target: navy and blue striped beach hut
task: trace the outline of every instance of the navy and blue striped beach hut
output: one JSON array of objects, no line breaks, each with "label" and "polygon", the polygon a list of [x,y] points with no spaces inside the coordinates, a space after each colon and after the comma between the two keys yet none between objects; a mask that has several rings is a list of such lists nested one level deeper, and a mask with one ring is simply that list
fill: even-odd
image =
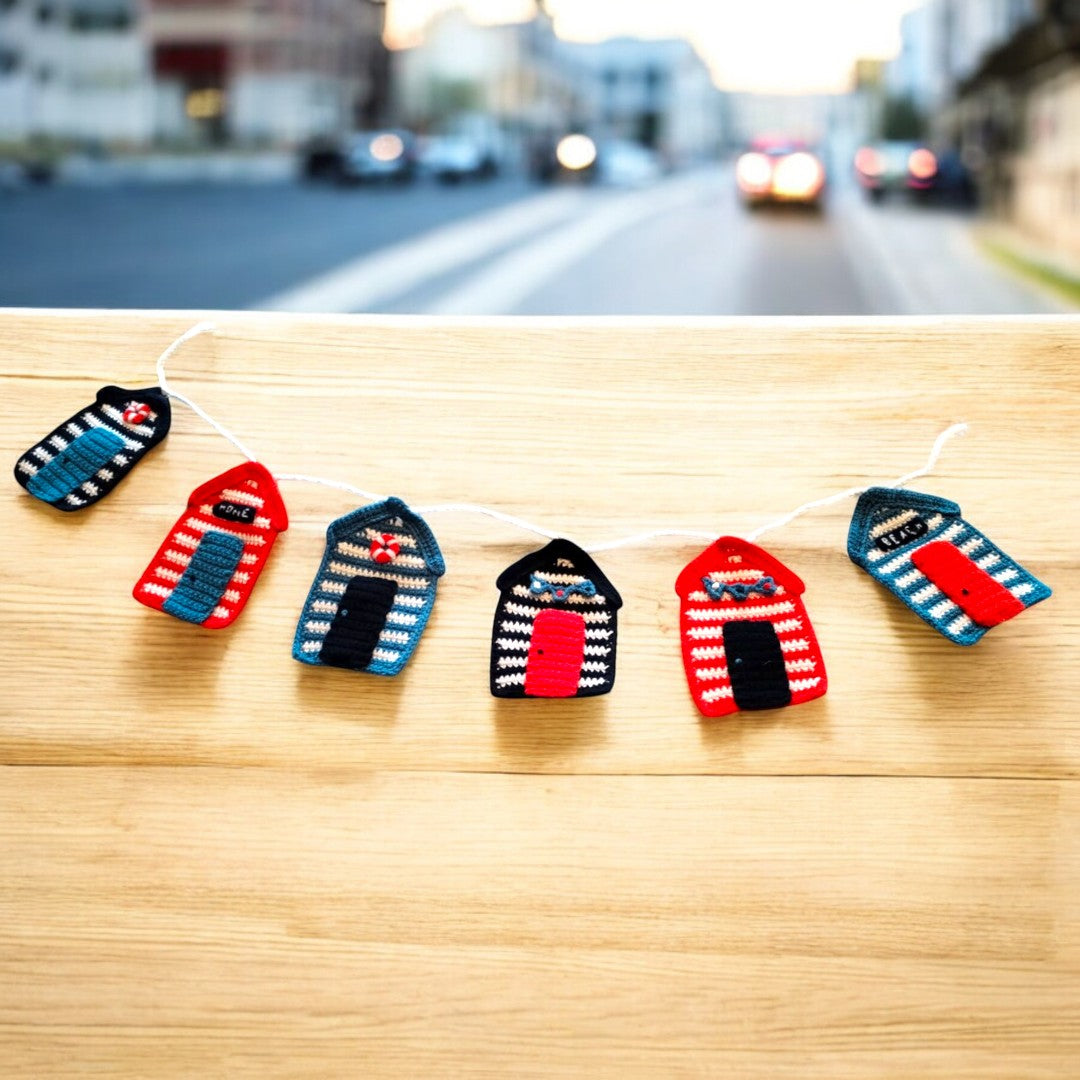
[{"label": "navy and blue striped beach hut", "polygon": [[960,505],[941,497],[904,490],[875,487],[864,492],[858,501],[848,535],[848,556],[948,639],[962,645],[973,645],[991,628],[1051,595],[1051,590],[962,517]]},{"label": "navy and blue striped beach hut", "polygon": [[412,655],[428,621],[436,597],[437,583],[445,571],[443,556],[429,526],[402,501],[393,497],[361,508],[333,521],[327,529],[327,547],[299,620],[293,644],[293,658],[306,664],[332,666],[389,676],[399,673]]}]

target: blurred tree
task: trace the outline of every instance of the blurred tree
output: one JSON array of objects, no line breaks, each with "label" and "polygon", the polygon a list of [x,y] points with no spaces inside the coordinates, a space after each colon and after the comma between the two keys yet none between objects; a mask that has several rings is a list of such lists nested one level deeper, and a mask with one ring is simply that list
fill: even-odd
[{"label": "blurred tree", "polygon": [[926,125],[924,116],[909,96],[889,96],[884,103],[881,119],[881,138],[889,140],[918,140],[923,138]]}]

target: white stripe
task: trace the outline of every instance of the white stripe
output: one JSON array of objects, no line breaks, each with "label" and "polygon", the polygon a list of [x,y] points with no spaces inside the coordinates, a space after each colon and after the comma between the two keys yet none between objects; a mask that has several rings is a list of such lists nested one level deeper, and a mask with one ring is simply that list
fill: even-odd
[{"label": "white stripe", "polygon": [[610,647],[597,645],[592,645],[586,644],[583,650],[585,656],[605,656],[609,655],[611,651]]},{"label": "white stripe", "polygon": [[744,602],[712,608],[686,608],[685,613],[686,617],[692,620],[728,620],[732,618],[762,618],[796,611],[793,601],[783,601],[778,603],[749,606]]},{"label": "white stripe", "polygon": [[19,470],[26,474],[33,476],[38,472],[38,468],[27,460],[21,459],[18,463]]},{"label": "white stripe", "polygon": [[107,468],[100,468],[95,475],[100,479],[107,481],[111,481],[115,474]]},{"label": "white stripe", "polygon": [[32,451],[33,455],[43,462],[48,463],[53,460],[53,455],[42,446],[36,446]]},{"label": "white stripe", "polygon": [[225,600],[231,603],[235,604],[240,602],[241,596],[240,592],[234,589],[229,589],[223,592],[222,597]]},{"label": "white stripe", "polygon": [[68,442],[58,435],[51,435],[47,441],[58,451],[62,451],[66,449],[68,445]]},{"label": "white stripe", "polygon": [[998,553],[992,552],[976,560],[976,564],[980,569],[987,570],[1001,561],[1001,557]]},{"label": "white stripe", "polygon": [[518,685],[524,686],[526,676],[524,672],[504,674],[496,677],[495,682],[496,686],[503,687]]},{"label": "white stripe", "polygon": [[184,523],[184,527],[193,531],[204,533],[216,531],[240,538],[246,544],[257,547],[266,545],[266,539],[262,536],[233,531],[214,524],[203,522],[193,517],[188,517]]},{"label": "white stripe", "polygon": [[[335,573],[345,577],[363,577],[388,580],[395,582],[400,588],[420,590],[426,590],[430,582],[425,578],[409,578],[379,570],[354,567],[332,561],[327,568],[328,572]],[[327,590],[341,594],[345,592],[345,584],[334,584],[334,588]]]},{"label": "white stripe", "polygon": [[177,584],[183,575],[179,572],[163,566],[154,566],[154,574],[159,577]]},{"label": "white stripe", "polygon": [[1018,598],[1021,598],[1034,590],[1034,585],[1029,581],[1013,587],[1009,591]]},{"label": "white stripe", "polygon": [[710,580],[721,583],[736,582],[743,578],[749,578],[749,585],[755,582],[764,575],[764,571],[754,568],[740,568],[736,570],[711,572],[707,575]]},{"label": "white stripe", "polygon": [[1010,568],[992,575],[993,579],[1000,583],[1005,583],[1019,576],[1019,571],[1015,568]]},{"label": "white stripe", "polygon": [[938,619],[949,613],[958,609],[957,605],[950,599],[946,598],[928,609],[927,613],[931,618]]},{"label": "white stripe", "polygon": [[187,566],[191,560],[191,556],[179,552],[172,549],[168,549],[163,552],[162,558],[169,561],[180,565]]},{"label": "white stripe", "polygon": [[599,640],[606,640],[610,638],[613,632],[609,629],[595,628],[587,628],[585,632],[586,639]]},{"label": "white stripe", "polygon": [[87,494],[93,497],[99,495],[99,488],[90,481],[85,481],[80,485],[80,489]]},{"label": "white stripe", "polygon": [[69,493],[64,496],[65,501],[74,506],[82,506],[86,505],[85,501],[78,497],[72,493]]},{"label": "white stripe", "polygon": [[311,611],[316,614],[336,614],[338,610],[338,603],[331,601],[316,599],[311,603]]},{"label": "white stripe", "polygon": [[411,637],[407,632],[384,629],[379,636],[379,641],[400,645],[407,645]]},{"label": "white stripe", "polygon": [[394,600],[394,607],[400,606],[415,609],[421,609],[425,607],[427,602],[426,597],[422,596],[402,595],[397,595]]},{"label": "white stripe", "polygon": [[582,671],[600,673],[608,671],[608,665],[599,661],[585,661],[582,665]]},{"label": "white stripe", "polygon": [[530,644],[528,640],[520,639],[498,638],[496,644],[498,648],[507,651],[522,651],[526,652],[530,649]]},{"label": "white stripe", "polygon": [[231,488],[223,489],[221,494],[224,499],[242,504],[249,505],[257,509],[262,509],[265,503],[264,499],[251,491]]},{"label": "white stripe", "polygon": [[400,657],[400,652],[393,650],[384,649],[380,648],[376,648],[372,654],[372,659],[388,663],[395,663]]},{"label": "white stripe", "polygon": [[810,649],[809,639],[790,639],[788,640],[781,640],[779,644],[783,653],[805,651]]},{"label": "white stripe", "polygon": [[960,551],[969,556],[986,542],[984,538],[980,536],[975,536],[957,546]]},{"label": "white stripe", "polygon": [[578,689],[585,689],[604,685],[609,681],[603,677],[580,677],[578,684]]},{"label": "white stripe", "polygon": [[76,438],[80,435],[84,433],[84,429],[75,422],[67,422],[64,429],[71,435]]},{"label": "white stripe", "polygon": [[927,580],[921,571],[913,567],[910,571],[895,578],[894,583],[897,587],[905,588],[920,581],[926,582]]},{"label": "white stripe", "polygon": [[789,673],[807,672],[815,670],[817,666],[817,660],[810,658],[785,661],[785,670]]},{"label": "white stripe", "polygon": [[501,631],[505,633],[511,633],[530,634],[532,631],[531,623],[507,621],[503,621],[500,626]]},{"label": "white stripe", "polygon": [[305,623],[305,630],[311,633],[324,635],[328,632],[331,625],[330,621],[320,621],[310,620]]},{"label": "white stripe", "polygon": [[309,653],[316,653],[322,650],[323,641],[308,641],[301,644],[301,651]]},{"label": "white stripe", "polygon": [[173,590],[153,582],[145,582],[142,587],[143,591],[166,598],[171,595]]},{"label": "white stripe", "polygon": [[943,595],[934,583],[930,583],[911,594],[909,598],[914,603],[920,604],[931,599]]},{"label": "white stripe", "polygon": [[400,626],[413,626],[417,623],[418,619],[417,615],[411,613],[399,612],[392,610],[387,613],[386,619],[387,623],[391,623]]},{"label": "white stripe", "polygon": [[723,659],[725,654],[724,646],[699,646],[691,649],[691,659],[698,660]]},{"label": "white stripe", "polygon": [[803,623],[801,618],[793,618],[791,619],[777,621],[773,623],[774,628],[778,635],[803,629]]},{"label": "white stripe", "polygon": [[251,575],[246,572],[237,570],[233,575],[231,581],[240,584],[246,584],[250,581]]},{"label": "white stripe", "polygon": [[955,619],[950,623],[946,627],[947,632],[953,635],[958,635],[972,625],[972,620],[965,614]]},{"label": "white stripe", "polygon": [[796,693],[816,687],[822,681],[822,677],[817,676],[815,677],[797,680],[790,680],[789,685],[792,693]]},{"label": "white stripe", "polygon": [[196,549],[200,540],[185,533],[178,531],[173,534],[172,539],[177,545],[187,548]]},{"label": "white stripe", "polygon": [[705,691],[700,695],[703,702],[711,703],[721,699],[733,697],[733,691],[730,685],[726,685]]},{"label": "white stripe", "polygon": [[701,681],[713,681],[726,680],[729,675],[728,668],[723,666],[696,669],[694,673],[697,679]]},{"label": "white stripe", "polygon": [[223,605],[219,605],[213,609],[211,617],[218,618],[228,618],[231,614],[231,610]]},{"label": "white stripe", "polygon": [[909,521],[917,516],[917,511],[910,509],[901,512],[893,516],[872,527],[869,533],[870,537],[874,539]]},{"label": "white stripe", "polygon": [[505,656],[497,658],[497,666],[501,668],[522,668],[527,666],[528,660],[527,656]]}]

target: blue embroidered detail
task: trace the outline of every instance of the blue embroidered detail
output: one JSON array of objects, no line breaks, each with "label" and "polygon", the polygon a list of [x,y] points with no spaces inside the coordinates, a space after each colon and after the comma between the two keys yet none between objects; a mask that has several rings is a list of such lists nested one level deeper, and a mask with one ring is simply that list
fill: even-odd
[{"label": "blue embroidered detail", "polygon": [[557,600],[563,600],[572,595],[577,594],[587,597],[594,597],[597,591],[594,583],[589,579],[576,584],[553,584],[537,573],[533,573],[530,586],[530,592],[534,595],[540,596],[547,592],[551,593],[552,597]]},{"label": "blue embroidered detail", "polygon": [[26,483],[27,491],[38,498],[49,503],[61,501],[67,494],[77,491],[84,482],[92,480],[100,469],[110,464],[114,456],[125,450],[125,443],[122,437],[111,430],[103,427],[95,427],[75,438],[65,450],[59,452]]},{"label": "blue embroidered detail", "polygon": [[718,601],[723,599],[725,592],[731,593],[732,598],[739,602],[745,601],[752,593],[758,593],[767,597],[775,594],[777,587],[772,577],[767,575],[761,577],[752,584],[717,582],[706,576],[702,578],[702,582],[708,595],[714,600]]}]

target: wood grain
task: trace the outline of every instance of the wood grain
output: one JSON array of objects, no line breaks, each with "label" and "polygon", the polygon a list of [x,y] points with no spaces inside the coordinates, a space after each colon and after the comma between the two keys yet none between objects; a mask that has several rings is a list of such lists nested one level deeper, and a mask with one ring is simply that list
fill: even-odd
[{"label": "wood grain", "polygon": [[[849,504],[820,511],[762,540],[800,575],[830,673],[829,694],[797,709],[702,722],[688,699],[679,654],[674,576],[706,543],[673,541],[603,554],[599,561],[622,594],[617,687],[609,697],[585,702],[496,702],[486,690],[495,575],[540,541],[498,523],[457,514],[430,515],[449,567],[431,625],[409,670],[395,681],[302,667],[288,656],[296,619],[318,562],[327,521],[359,504],[346,494],[291,483],[284,491],[292,519],[244,615],[230,631],[204,632],[141,608],[129,592],[192,487],[238,460],[228,444],[180,406],[169,438],[108,500],[84,515],[59,515],[10,483],[0,503],[0,605],[5,647],[0,722],[0,956],[0,1076],[401,1076],[1074,1077],[1080,1073],[1080,723],[1074,703],[1080,641],[1078,320],[446,320],[219,314],[220,334],[191,342],[173,362],[170,376],[281,471],[320,473],[420,505],[451,500],[496,505],[587,543],[660,526],[743,533],[805,501],[854,484],[885,482],[921,464],[937,432],[958,419],[972,424],[921,487],[958,500],[971,520],[1055,588],[1055,596],[966,651],[939,639],[845,558]],[[198,313],[0,312],[0,440],[9,461],[108,382],[149,386],[156,356]]]}]

